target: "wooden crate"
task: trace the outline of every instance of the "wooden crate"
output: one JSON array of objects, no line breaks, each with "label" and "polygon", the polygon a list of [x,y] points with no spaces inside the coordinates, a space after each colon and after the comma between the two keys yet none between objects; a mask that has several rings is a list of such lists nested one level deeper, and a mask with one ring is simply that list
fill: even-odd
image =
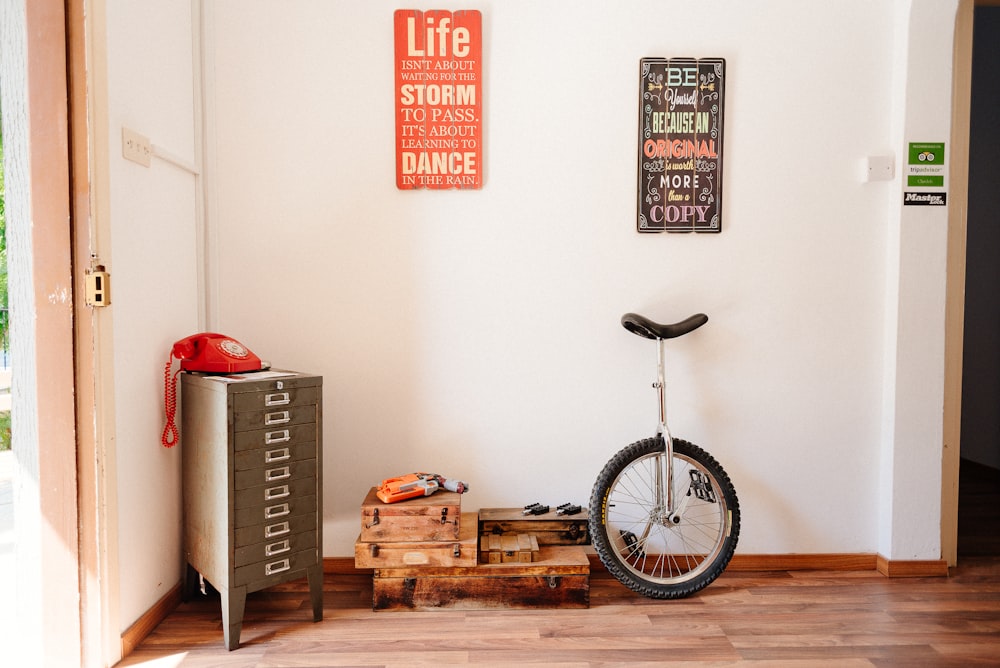
[{"label": "wooden crate", "polygon": [[427,567],[376,569],[373,580],[373,610],[479,609],[500,608],[528,609],[539,608],[589,608],[589,561],[583,548],[579,546],[540,546],[540,560],[530,563],[480,564],[474,567],[443,568]]},{"label": "wooden crate", "polygon": [[461,517],[459,538],[452,540],[402,542],[366,542],[359,539],[355,545],[355,567],[360,568],[385,568],[419,566],[475,566],[477,562],[477,517],[475,513],[463,513]]},{"label": "wooden crate", "polygon": [[483,534],[480,540],[480,563],[508,563],[512,562],[529,563],[540,560],[539,545],[536,537],[532,534],[491,534]]},{"label": "wooden crate", "polygon": [[457,540],[460,534],[461,494],[447,491],[439,491],[429,496],[388,504],[377,497],[376,488],[372,487],[362,504],[362,526],[359,540],[370,543],[396,542],[451,541]]},{"label": "wooden crate", "polygon": [[584,545],[590,543],[588,524],[588,514],[586,509],[575,515],[558,515],[554,506],[548,513],[540,515],[524,515],[521,508],[484,508],[479,511],[479,534],[503,534],[510,533],[535,535],[539,545]]}]

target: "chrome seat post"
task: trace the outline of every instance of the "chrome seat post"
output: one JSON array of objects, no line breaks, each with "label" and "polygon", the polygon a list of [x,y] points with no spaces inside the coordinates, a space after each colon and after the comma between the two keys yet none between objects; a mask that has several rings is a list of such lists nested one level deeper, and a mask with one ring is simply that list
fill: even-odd
[{"label": "chrome seat post", "polygon": [[666,406],[665,383],[665,362],[664,339],[656,339],[657,343],[657,378],[653,386],[657,390],[659,407],[659,421],[657,427],[657,436],[663,435],[668,432],[666,422]]}]

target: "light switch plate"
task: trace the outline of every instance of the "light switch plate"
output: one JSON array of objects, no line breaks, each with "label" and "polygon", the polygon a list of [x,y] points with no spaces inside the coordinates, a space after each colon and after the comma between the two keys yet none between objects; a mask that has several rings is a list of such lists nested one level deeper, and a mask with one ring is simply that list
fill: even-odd
[{"label": "light switch plate", "polygon": [[865,181],[884,181],[891,180],[894,176],[894,158],[890,155],[884,155],[880,156],[868,156],[865,161],[864,178]]},{"label": "light switch plate", "polygon": [[122,131],[122,151],[123,157],[146,167],[150,167],[152,154],[152,148],[150,139],[130,129],[123,126]]}]

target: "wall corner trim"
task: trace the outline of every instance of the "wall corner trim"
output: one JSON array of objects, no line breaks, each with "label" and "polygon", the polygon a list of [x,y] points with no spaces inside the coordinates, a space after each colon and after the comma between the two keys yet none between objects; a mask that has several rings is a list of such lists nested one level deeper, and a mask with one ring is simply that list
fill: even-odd
[{"label": "wall corner trim", "polygon": [[930,560],[891,560],[879,554],[877,560],[877,570],[883,575],[890,578],[905,577],[947,577],[949,573],[948,561],[944,559]]},{"label": "wall corner trim", "polygon": [[181,602],[182,583],[178,583],[158,600],[156,604],[140,617],[127,629],[121,634],[121,659],[126,658],[170,613],[176,609]]}]

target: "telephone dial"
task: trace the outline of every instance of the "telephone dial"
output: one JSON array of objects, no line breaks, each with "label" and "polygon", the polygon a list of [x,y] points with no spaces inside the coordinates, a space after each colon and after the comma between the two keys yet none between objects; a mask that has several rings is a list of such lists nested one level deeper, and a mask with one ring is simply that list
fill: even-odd
[{"label": "telephone dial", "polygon": [[[262,370],[265,366],[258,357],[240,342],[230,337],[216,333],[204,332],[187,337],[174,343],[164,371],[166,424],[161,440],[164,447],[171,447],[177,444],[179,436],[175,422],[176,406],[176,389],[177,377],[181,371],[189,371],[219,374],[238,373]],[[180,368],[171,374],[174,357],[180,360]]]}]

